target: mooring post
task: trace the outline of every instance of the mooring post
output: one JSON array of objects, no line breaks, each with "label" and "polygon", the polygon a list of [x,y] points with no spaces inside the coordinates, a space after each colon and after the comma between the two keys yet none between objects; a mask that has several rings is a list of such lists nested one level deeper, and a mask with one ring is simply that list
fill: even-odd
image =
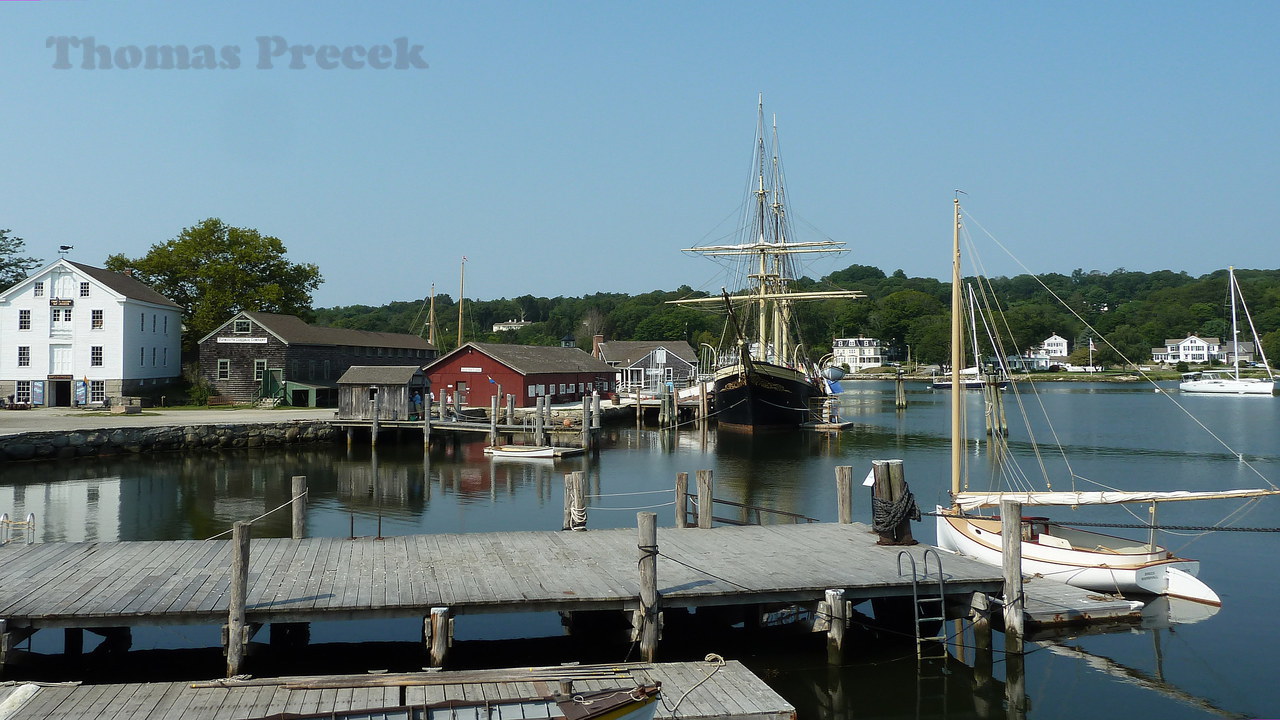
[{"label": "mooring post", "polygon": [[506,394],[506,423],[512,425],[516,424],[515,403],[515,394]]},{"label": "mooring post", "polygon": [[713,524],[713,492],[714,486],[712,469],[696,470],[696,480],[698,497],[697,516],[697,527],[707,529],[711,528]]},{"label": "mooring post", "polygon": [[[897,503],[907,494],[902,459],[873,461],[873,496],[879,503],[873,502],[873,507],[880,503]],[[909,517],[905,517],[893,528],[876,528],[880,536],[877,545],[913,545],[918,544],[912,536]]]},{"label": "mooring post", "polygon": [[842,524],[851,524],[853,520],[853,466],[837,466],[835,469],[837,490],[838,510],[838,521]]},{"label": "mooring post", "polygon": [[564,479],[564,509],[563,530],[586,530],[587,514],[585,503],[585,480],[583,471],[576,471],[565,474]]},{"label": "mooring post", "polygon": [[291,538],[296,539],[306,538],[306,518],[308,494],[306,476],[293,476],[291,485],[292,501],[291,527],[292,531]]},{"label": "mooring post", "polygon": [[542,396],[538,396],[535,401],[535,419],[534,423],[535,435],[535,443],[539,445],[546,444],[545,440],[543,407],[545,398]]},{"label": "mooring post", "polygon": [[591,396],[592,404],[592,427],[593,431],[598,431],[602,428],[601,413],[601,398],[598,389],[593,391]]},{"label": "mooring post", "polygon": [[708,416],[708,399],[707,386],[705,382],[699,382],[699,424],[705,424]]},{"label": "mooring post", "polygon": [[592,408],[590,396],[584,395],[582,398],[582,411],[583,419],[581,435],[581,443],[584,450],[590,449],[591,445],[591,412]]},{"label": "mooring post", "polygon": [[499,405],[499,397],[495,395],[490,398],[490,408],[489,412],[490,428],[489,433],[490,445],[498,445],[498,434],[497,429]]},{"label": "mooring post", "polygon": [[976,592],[971,595],[970,611],[974,640],[974,689],[979,690],[985,687],[992,680],[993,657],[992,634],[990,618],[990,601],[985,592]]},{"label": "mooring post", "polygon": [[453,620],[449,607],[433,607],[424,622],[424,631],[426,643],[429,649],[429,662],[431,667],[443,667],[445,662],[448,649],[452,645],[453,627]]},{"label": "mooring post", "polygon": [[1023,580],[1021,566],[1022,523],[1021,518],[1022,504],[1014,501],[1002,501],[1001,508],[1002,567],[1004,582],[1004,615],[1006,646],[1006,656],[1021,655],[1023,648],[1025,599],[1023,595]]},{"label": "mooring post", "polygon": [[677,473],[675,485],[675,527],[680,528],[685,528],[689,527],[687,512],[688,484],[688,472]]},{"label": "mooring post", "polygon": [[905,380],[903,371],[899,369],[896,374],[895,389],[895,408],[902,409],[907,407],[907,398],[905,388]]},{"label": "mooring post", "polygon": [[637,513],[639,547],[640,601],[640,654],[643,662],[655,662],[661,619],[657,577],[657,562],[658,552],[656,522],[656,513],[650,512]]},{"label": "mooring post", "polygon": [[839,664],[843,659],[845,636],[848,618],[847,609],[844,597],[845,593],[844,589],[826,589],[825,594],[825,604],[828,613],[829,623],[827,643],[828,653],[828,663]]},{"label": "mooring post", "polygon": [[246,604],[251,532],[251,524],[246,522],[237,522],[233,525],[231,545],[232,557],[231,579],[229,593],[229,612],[227,630],[224,641],[227,660],[227,677],[232,677],[241,673],[248,639],[248,628],[246,620]]},{"label": "mooring post", "polygon": [[373,404],[371,434],[371,447],[376,447],[379,432],[381,403],[381,394],[375,390]]},{"label": "mooring post", "polygon": [[424,449],[429,446],[431,431],[432,396],[429,391],[424,394],[423,418],[422,416],[423,426],[423,439]]}]

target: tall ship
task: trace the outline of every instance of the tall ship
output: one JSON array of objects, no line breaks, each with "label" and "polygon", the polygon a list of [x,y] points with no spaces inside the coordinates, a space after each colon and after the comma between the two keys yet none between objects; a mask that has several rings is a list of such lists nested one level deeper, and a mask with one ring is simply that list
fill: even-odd
[{"label": "tall ship", "polygon": [[724,343],[706,361],[703,371],[711,373],[715,403],[715,417],[720,428],[750,432],[793,429],[818,417],[831,390],[800,336],[794,305],[802,301],[866,297],[859,291],[799,291],[793,288],[801,258],[817,254],[846,252],[843,242],[833,240],[795,241],[787,209],[782,165],[779,156],[776,118],[767,134],[762,99],[758,102],[758,117],[749,193],[739,227],[737,243],[696,246],[683,251],[725,262],[734,277],[735,289],[724,288],[718,296],[671,301],[678,304],[721,304],[728,314]]}]

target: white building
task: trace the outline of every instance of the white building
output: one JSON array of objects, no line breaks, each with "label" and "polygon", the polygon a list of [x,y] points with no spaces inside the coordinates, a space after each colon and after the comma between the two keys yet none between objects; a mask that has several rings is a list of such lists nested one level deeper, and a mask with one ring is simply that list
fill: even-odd
[{"label": "white building", "polygon": [[884,346],[879,339],[860,337],[855,338],[841,338],[833,339],[832,351],[833,359],[831,364],[836,366],[847,365],[850,372],[858,372],[867,368],[884,366]]},{"label": "white building", "polygon": [[145,385],[167,383],[181,376],[181,312],[179,306],[134,278],[116,272],[72,262],[63,258],[37,271],[0,294],[0,395],[17,403],[52,406],[103,404],[107,398],[128,395]]},{"label": "white building", "polygon": [[[1155,363],[1175,363],[1179,362],[1198,363],[1207,363],[1212,358],[1221,360],[1225,358],[1222,345],[1219,338],[1201,338],[1195,335],[1190,335],[1184,339],[1166,339],[1164,347],[1152,348],[1152,358]],[[1244,351],[1244,344],[1241,343],[1240,351]]]},{"label": "white building", "polygon": [[1069,346],[1069,342],[1064,338],[1055,333],[1043,341],[1040,348],[1045,358],[1065,358],[1070,355]]}]

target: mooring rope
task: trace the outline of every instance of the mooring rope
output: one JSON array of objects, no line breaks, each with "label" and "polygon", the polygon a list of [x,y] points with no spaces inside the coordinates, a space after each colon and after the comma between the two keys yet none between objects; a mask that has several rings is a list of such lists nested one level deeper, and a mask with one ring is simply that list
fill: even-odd
[{"label": "mooring rope", "polygon": [[[265,518],[273,513],[291,505],[296,501],[307,496],[308,491],[305,491],[299,495],[292,498],[288,501],[277,507],[249,521],[248,524],[251,524]],[[233,532],[233,529],[230,529],[205,539],[207,540],[216,539],[224,535],[227,535]]]},{"label": "mooring rope", "polygon": [[889,532],[897,528],[904,520],[909,519],[917,521],[921,520],[921,512],[908,485],[904,483],[903,488],[904,492],[897,500],[893,501],[872,497],[873,523],[873,530],[880,533]]}]

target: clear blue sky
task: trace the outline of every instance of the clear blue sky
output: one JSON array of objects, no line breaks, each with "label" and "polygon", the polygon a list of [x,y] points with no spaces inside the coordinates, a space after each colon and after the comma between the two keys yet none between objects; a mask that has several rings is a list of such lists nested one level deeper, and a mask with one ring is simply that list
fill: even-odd
[{"label": "clear blue sky", "polygon": [[[968,191],[967,208],[1035,272],[1175,269],[1198,275],[1223,267],[1280,268],[1280,181],[1280,3],[1132,2],[1009,3],[817,2],[440,2],[0,0],[0,225],[25,238],[30,253],[51,260],[60,244],[75,245],[72,259],[97,265],[115,251],[135,256],[211,215],[282,238],[292,260],[317,263],[325,279],[315,303],[324,306],[422,299],[431,285],[456,296],[460,257],[467,255],[467,296],[479,298],[719,287],[714,264],[678,250],[716,236],[739,205],[750,161],[757,92],[778,119],[794,217],[849,245],[852,252],[808,269],[814,277],[856,262],[935,278],[947,276],[952,188]],[[170,45],[238,47],[239,68],[210,70],[82,69],[82,49],[70,48],[70,69],[56,69],[58,35],[110,47]],[[320,69],[312,57],[297,71],[282,57],[260,70],[258,36],[279,36],[292,45],[419,45],[428,69]],[[1018,272],[987,255],[993,275]]]}]

